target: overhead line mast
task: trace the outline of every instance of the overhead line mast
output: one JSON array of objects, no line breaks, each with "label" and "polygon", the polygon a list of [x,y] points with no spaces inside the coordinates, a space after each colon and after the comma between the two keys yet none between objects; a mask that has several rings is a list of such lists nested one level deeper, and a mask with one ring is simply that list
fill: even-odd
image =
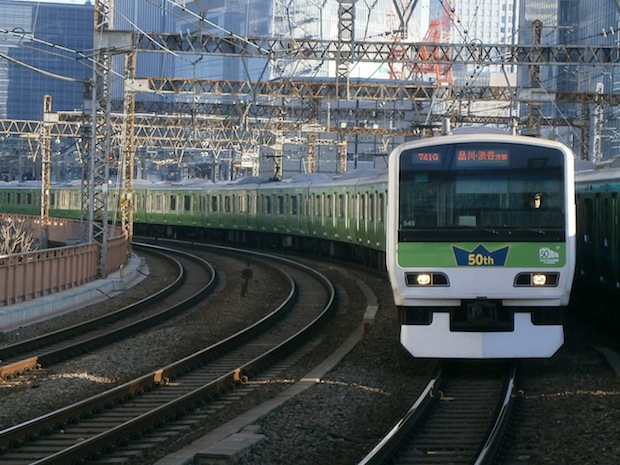
[{"label": "overhead line mast", "polygon": [[[91,81],[86,83],[84,112],[87,126],[88,158],[84,166],[82,182],[82,220],[85,224],[86,238],[89,242],[97,242],[100,246],[99,273],[100,277],[107,277],[108,254],[110,181],[110,164],[117,158],[113,152],[112,103],[111,92],[112,80],[112,55],[133,52],[132,42],[133,36],[131,32],[114,31],[114,0],[94,0],[94,39],[93,76]],[[124,97],[129,112],[129,120],[133,118],[132,98]],[[125,67],[133,73],[133,66],[130,59]],[[133,152],[128,156],[133,171]],[[133,134],[128,143],[132,151]],[[121,192],[120,199],[126,199],[125,193]],[[120,176],[127,174],[120,169]],[[122,123],[126,126],[127,116]],[[130,176],[130,183],[133,178],[133,172]]]}]

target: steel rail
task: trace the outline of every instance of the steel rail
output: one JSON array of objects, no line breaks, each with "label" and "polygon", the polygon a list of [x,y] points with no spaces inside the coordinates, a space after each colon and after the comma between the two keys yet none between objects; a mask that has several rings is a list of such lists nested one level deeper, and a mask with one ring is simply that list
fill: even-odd
[{"label": "steel rail", "polygon": [[[215,286],[217,277],[215,270],[210,264],[201,258],[192,256],[188,253],[174,252],[194,261],[207,270],[211,277],[197,292],[172,306],[140,320],[104,332],[96,336],[70,343],[46,352],[42,351],[36,355],[0,366],[0,378],[7,379],[21,374],[30,370],[49,365],[58,361],[100,346],[111,340],[118,340],[145,329],[174,316],[202,300],[211,293]],[[174,265],[177,271],[175,280],[159,291],[139,301],[103,316],[85,321],[57,331],[1,348],[0,353],[0,359],[5,360],[16,355],[39,350],[65,340],[99,330],[103,327],[120,321],[172,295],[182,287],[186,279],[186,275],[181,263],[177,260],[164,254],[165,248],[147,244],[135,244],[136,247],[154,251],[158,250],[160,255]]]},{"label": "steel rail", "polygon": [[443,369],[438,369],[418,398],[409,409],[406,413],[384,437],[357,465],[375,465],[384,463],[402,442],[420,418],[433,399],[433,393],[435,389],[441,385],[443,374]]},{"label": "steel rail", "polygon": [[[441,369],[430,381],[419,397],[406,413],[373,449],[360,461],[357,465],[375,465],[387,463],[400,463],[396,457],[403,448],[403,444],[417,437],[413,434],[414,429],[420,427],[421,419],[435,404],[435,400],[444,398],[444,393],[440,391],[449,381],[449,375]],[[509,421],[514,399],[514,394],[516,374],[516,365],[513,364],[508,375],[504,379],[501,400],[498,404],[493,420],[486,433],[481,435],[480,449],[472,451],[472,465],[488,465],[492,463],[499,449]],[[459,445],[450,446],[450,438],[445,437],[446,446],[435,446],[433,463],[451,463],[454,459],[465,460],[466,455],[462,457],[457,457],[447,451],[456,450],[461,450]],[[403,458],[403,462],[409,463],[412,457]],[[470,424],[463,424],[462,428],[469,428]],[[424,448],[424,439],[418,446]],[[439,423],[443,424],[446,420],[445,416]],[[422,436],[426,436],[427,431],[423,430]],[[424,461],[424,456],[420,456],[420,460]]]},{"label": "steel rail", "polygon": [[[318,315],[296,333],[263,354],[240,365],[211,382],[135,418],[118,425],[108,431],[85,439],[38,461],[33,464],[56,464],[79,463],[88,458],[95,458],[102,454],[113,450],[118,445],[123,444],[170,421],[180,418],[206,401],[238,384],[246,376],[286,356],[329,318],[335,309],[336,293],[334,286],[320,273],[296,262],[277,257],[281,262],[304,270],[317,278],[328,293],[328,298]],[[297,298],[297,288],[291,277],[291,291],[286,301],[271,313],[244,330],[192,355],[142,377],[119,386],[99,396],[95,396],[55,412],[0,432],[0,442],[7,452],[10,446],[17,447],[30,438],[34,439],[39,435],[45,435],[63,428],[68,423],[78,423],[81,416],[97,415],[104,409],[110,408],[116,403],[122,403],[151,390],[211,359],[217,355],[250,340],[289,310]],[[268,257],[264,253],[255,256]]]}]

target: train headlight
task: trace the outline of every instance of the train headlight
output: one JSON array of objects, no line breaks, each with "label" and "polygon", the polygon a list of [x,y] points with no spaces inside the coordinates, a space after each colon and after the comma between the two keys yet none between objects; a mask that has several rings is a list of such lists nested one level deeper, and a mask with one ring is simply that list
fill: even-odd
[{"label": "train headlight", "polygon": [[416,280],[417,284],[421,286],[427,286],[432,283],[431,282],[431,275],[427,273],[422,273],[417,275]]},{"label": "train headlight", "polygon": [[559,282],[559,273],[555,272],[526,272],[524,273],[520,273],[515,277],[514,286],[517,287],[556,287]]},{"label": "train headlight", "polygon": [[407,286],[412,287],[417,287],[440,286],[446,287],[449,286],[448,278],[444,273],[432,272],[421,272],[417,273],[411,272],[407,272],[405,275],[405,281]]}]

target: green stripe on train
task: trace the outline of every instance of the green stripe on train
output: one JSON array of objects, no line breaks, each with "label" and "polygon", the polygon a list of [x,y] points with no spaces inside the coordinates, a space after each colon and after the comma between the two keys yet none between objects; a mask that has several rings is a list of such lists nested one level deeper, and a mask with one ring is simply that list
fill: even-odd
[{"label": "green stripe on train", "polygon": [[450,243],[432,243],[408,242],[398,244],[398,264],[402,267],[521,267],[552,268],[563,267],[566,262],[566,243],[549,242],[505,243],[482,243],[472,242]]}]

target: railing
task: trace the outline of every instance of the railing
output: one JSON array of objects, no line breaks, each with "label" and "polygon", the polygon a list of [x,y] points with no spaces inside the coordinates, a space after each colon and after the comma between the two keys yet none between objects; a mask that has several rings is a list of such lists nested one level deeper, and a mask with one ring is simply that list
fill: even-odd
[{"label": "railing", "polygon": [[[100,245],[96,243],[82,243],[78,244],[23,253],[0,256],[0,307],[26,301],[85,284],[99,278]],[[110,227],[108,246],[107,274],[117,270],[127,262],[127,238],[118,227]],[[48,240],[57,243],[70,243],[80,237],[81,225],[79,221],[63,219],[53,219],[47,226]],[[35,235],[42,233],[39,217],[19,215],[0,215],[0,220],[9,217],[14,221],[28,221]]]}]

